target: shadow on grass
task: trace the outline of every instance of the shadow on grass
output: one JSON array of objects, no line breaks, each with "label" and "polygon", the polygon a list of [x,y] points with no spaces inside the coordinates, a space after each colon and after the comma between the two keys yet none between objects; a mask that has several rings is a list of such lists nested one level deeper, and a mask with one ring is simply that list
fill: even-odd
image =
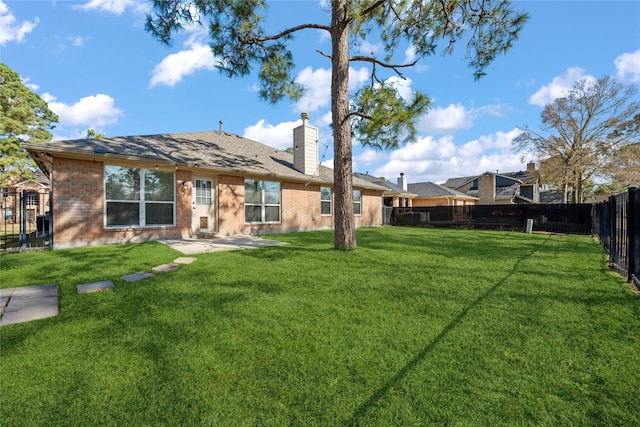
[{"label": "shadow on grass", "polygon": [[429,353],[431,353],[438,344],[466,318],[469,312],[495,293],[509,278],[517,272],[521,263],[533,255],[549,242],[550,235],[543,242],[535,247],[529,252],[516,260],[515,264],[506,276],[499,280],[490,288],[469,305],[454,319],[421,351],[403,367],[380,388],[373,393],[368,399],[356,408],[351,418],[344,422],[343,425],[348,426],[352,426],[359,425],[359,421],[366,415],[370,408],[375,407],[380,400],[397,384],[421,363],[425,360]]}]

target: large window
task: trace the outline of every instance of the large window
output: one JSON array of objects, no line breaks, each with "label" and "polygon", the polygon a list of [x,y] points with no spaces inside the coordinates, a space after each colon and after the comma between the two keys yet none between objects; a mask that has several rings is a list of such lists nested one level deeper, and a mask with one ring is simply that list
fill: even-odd
[{"label": "large window", "polygon": [[359,190],[354,190],[353,193],[354,213],[354,215],[361,215],[362,213],[362,200],[361,191]]},{"label": "large window", "polygon": [[332,211],[332,206],[331,208],[332,200],[332,192],[331,188],[327,187],[321,187],[321,215],[331,215]]},{"label": "large window", "polygon": [[263,181],[251,179],[245,179],[245,223],[267,223],[280,222],[281,197],[280,182]]},{"label": "large window", "polygon": [[105,170],[105,188],[106,214],[105,225],[109,227],[174,225],[175,209],[175,180],[173,172],[106,165]]}]

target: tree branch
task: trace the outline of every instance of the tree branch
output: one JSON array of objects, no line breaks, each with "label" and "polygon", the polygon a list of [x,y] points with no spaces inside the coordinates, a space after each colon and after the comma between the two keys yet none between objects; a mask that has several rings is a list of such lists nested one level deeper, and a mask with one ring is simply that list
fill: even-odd
[{"label": "tree branch", "polygon": [[365,114],[361,112],[355,111],[350,111],[348,114],[346,119],[348,120],[352,117],[359,117],[363,119],[370,120],[373,118],[369,115]]},{"label": "tree branch", "polygon": [[320,50],[316,50],[316,52],[323,56],[327,58],[332,59],[332,56]]},{"label": "tree branch", "polygon": [[388,1],[386,0],[378,0],[378,1],[374,3],[363,11],[361,12],[361,16],[365,16],[373,11]]},{"label": "tree branch", "polygon": [[418,60],[412,62],[407,64],[390,64],[379,60],[373,57],[367,56],[354,56],[349,58],[349,62],[359,61],[364,62],[368,62],[373,64],[383,66],[381,67],[391,69],[400,77],[405,79],[404,75],[397,69],[402,68],[412,67],[417,64]]},{"label": "tree branch", "polygon": [[328,26],[324,25],[309,23],[289,28],[277,34],[269,36],[261,37],[254,37],[244,40],[243,43],[254,44],[258,44],[266,41],[270,41],[277,40],[293,33],[299,31],[306,29],[318,29],[326,31],[330,33],[332,29]]}]

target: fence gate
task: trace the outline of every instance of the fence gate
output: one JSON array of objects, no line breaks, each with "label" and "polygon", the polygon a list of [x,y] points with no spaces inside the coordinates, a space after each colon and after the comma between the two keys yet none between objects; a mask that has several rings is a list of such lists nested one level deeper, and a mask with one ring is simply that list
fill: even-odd
[{"label": "fence gate", "polygon": [[49,249],[53,248],[52,217],[52,193],[48,191],[36,191],[25,190],[16,192],[3,191],[1,195],[0,228],[0,252],[17,251],[24,251],[36,249]]}]

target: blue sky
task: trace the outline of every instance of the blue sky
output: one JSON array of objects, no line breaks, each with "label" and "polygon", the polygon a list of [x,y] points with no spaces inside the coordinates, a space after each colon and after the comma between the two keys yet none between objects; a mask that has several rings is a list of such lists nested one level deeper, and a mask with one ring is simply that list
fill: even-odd
[{"label": "blue sky", "polygon": [[[217,130],[222,120],[224,130],[282,149],[292,146],[292,129],[300,123],[300,112],[310,112],[310,124],[320,128],[319,154],[324,164],[331,167],[333,159],[329,98],[330,62],[315,50],[330,51],[329,38],[314,29],[297,34],[293,45],[297,79],[308,87],[306,96],[297,103],[284,102],[274,106],[258,99],[256,74],[243,78],[229,79],[213,69],[214,59],[207,46],[207,34],[196,27],[177,36],[172,47],[163,46],[143,30],[148,3],[140,0],[44,1],[0,0],[0,61],[19,73],[27,85],[41,96],[60,117],[53,139],[81,138],[89,127],[111,136]],[[443,182],[448,178],[498,170],[504,172],[524,169],[526,161],[537,159],[513,151],[511,142],[523,125],[536,130],[543,106],[562,94],[578,79],[613,76],[627,83],[640,82],[640,1],[514,1],[514,8],[530,13],[530,19],[512,49],[486,68],[487,75],[476,82],[464,60],[465,46],[457,45],[452,56],[435,55],[421,60],[416,67],[406,71],[402,87],[407,94],[419,88],[433,99],[433,108],[419,122],[419,140],[393,151],[370,151],[354,143],[354,171],[383,176],[394,182],[402,171],[410,182]],[[275,31],[303,23],[329,24],[330,17],[321,1],[271,1],[267,25]],[[366,64],[352,62],[351,87],[356,89],[367,82],[368,72]],[[381,52],[379,41],[373,37],[359,47],[363,53]],[[395,56],[400,61],[411,59],[411,46],[404,46]]]}]

